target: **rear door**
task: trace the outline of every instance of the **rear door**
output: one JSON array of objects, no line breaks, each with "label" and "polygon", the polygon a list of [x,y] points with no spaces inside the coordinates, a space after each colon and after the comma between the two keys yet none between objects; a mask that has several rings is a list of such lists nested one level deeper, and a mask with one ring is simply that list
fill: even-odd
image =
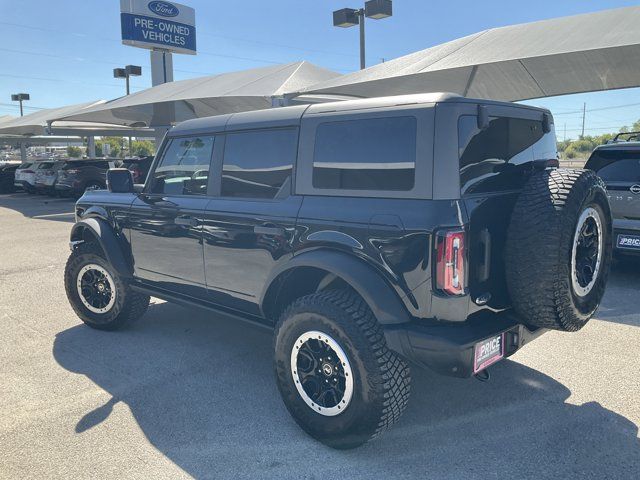
[{"label": "rear door", "polygon": [[195,297],[202,297],[206,294],[202,240],[202,224],[205,207],[210,199],[207,195],[211,157],[216,139],[214,135],[174,137],[168,140],[145,188],[132,205],[129,221],[130,235],[136,277],[159,288]]},{"label": "rear door", "polygon": [[229,307],[257,314],[259,297],[274,266],[284,257],[291,256],[291,243],[295,235],[296,217],[301,204],[301,197],[291,195],[292,173],[297,151],[298,129],[293,127],[229,132],[225,134],[225,143],[216,147],[215,175],[219,196],[211,200],[205,211],[203,228],[206,281],[211,300]]}]

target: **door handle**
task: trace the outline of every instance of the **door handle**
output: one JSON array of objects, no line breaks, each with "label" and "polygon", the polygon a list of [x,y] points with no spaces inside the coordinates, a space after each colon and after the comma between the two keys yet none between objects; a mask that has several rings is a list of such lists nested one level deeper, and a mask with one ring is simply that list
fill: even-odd
[{"label": "door handle", "polygon": [[190,216],[179,216],[174,219],[174,223],[177,225],[184,226],[188,226],[195,227],[200,225],[200,223],[197,219]]},{"label": "door handle", "polygon": [[285,236],[285,229],[281,227],[269,226],[254,226],[254,233],[258,234],[278,236]]}]

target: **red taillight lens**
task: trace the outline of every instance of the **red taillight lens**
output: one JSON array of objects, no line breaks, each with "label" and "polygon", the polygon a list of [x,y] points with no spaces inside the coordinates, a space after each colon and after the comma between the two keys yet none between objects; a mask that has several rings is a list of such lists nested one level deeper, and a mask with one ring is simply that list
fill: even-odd
[{"label": "red taillight lens", "polygon": [[457,230],[440,232],[437,236],[436,257],[436,288],[446,293],[453,295],[460,295],[464,294],[465,273],[465,236],[464,231]]}]

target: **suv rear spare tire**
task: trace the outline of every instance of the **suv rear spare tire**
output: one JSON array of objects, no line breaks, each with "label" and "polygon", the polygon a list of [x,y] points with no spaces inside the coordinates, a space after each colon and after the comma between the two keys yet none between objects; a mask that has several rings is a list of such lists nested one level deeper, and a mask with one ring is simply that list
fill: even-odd
[{"label": "suv rear spare tire", "polygon": [[508,230],[506,250],[506,275],[509,292],[516,312],[531,326],[575,332],[584,326],[597,309],[603,296],[610,266],[612,245],[612,221],[604,184],[593,172],[584,170],[552,169],[534,173],[526,184],[515,205]]}]

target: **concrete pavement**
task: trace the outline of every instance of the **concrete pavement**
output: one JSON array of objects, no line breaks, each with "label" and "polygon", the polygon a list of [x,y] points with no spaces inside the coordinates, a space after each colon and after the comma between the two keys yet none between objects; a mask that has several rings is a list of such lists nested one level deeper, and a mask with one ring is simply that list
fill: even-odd
[{"label": "concrete pavement", "polygon": [[7,478],[311,478],[432,478],[436,479],[551,478],[636,479],[640,474],[640,301],[640,264],[626,262],[615,268],[599,317],[575,334],[554,332],[544,335],[511,358],[491,368],[491,382],[451,379],[413,368],[413,398],[399,425],[378,440],[347,453],[329,449],[307,437],[290,418],[279,397],[272,372],[271,335],[230,318],[155,301],[143,318],[128,329],[113,333],[94,331],[82,325],[67,303],[62,278],[73,211],[73,202],[14,194],[0,196],[0,403],[0,478]]}]

